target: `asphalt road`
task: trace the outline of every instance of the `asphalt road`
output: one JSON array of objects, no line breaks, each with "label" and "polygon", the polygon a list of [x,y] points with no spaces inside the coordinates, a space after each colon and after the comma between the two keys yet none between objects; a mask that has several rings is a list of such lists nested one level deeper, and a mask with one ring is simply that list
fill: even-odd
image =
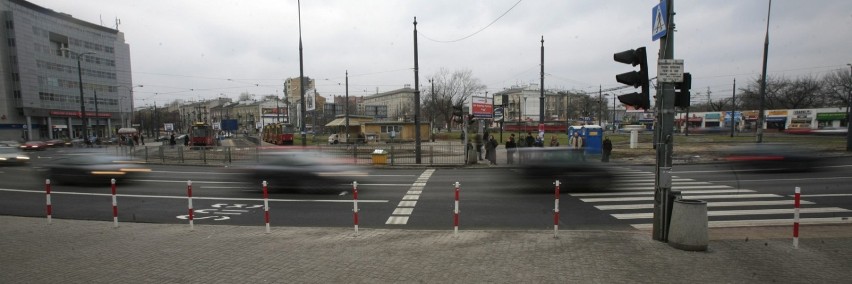
[{"label": "asphalt road", "polygon": [[[358,184],[359,223],[362,228],[385,228],[451,230],[453,225],[454,183],[460,182],[460,221],[462,229],[552,229],[554,206],[553,185],[549,182],[532,183],[523,179],[514,169],[500,167],[480,168],[372,168],[366,177],[352,177]],[[852,163],[852,158],[832,158],[816,171],[803,172],[753,171],[736,170],[725,164],[704,164],[674,167],[673,187],[684,192],[684,198],[707,200],[711,227],[782,225],[791,223],[793,206],[792,197],[794,187],[799,186],[803,191],[802,223],[849,223],[852,216],[852,193],[848,173]],[[261,226],[264,222],[261,181],[242,181],[220,167],[150,165],[153,172],[128,184],[118,184],[118,218],[120,222],[188,223],[187,180],[193,183],[193,206],[196,224],[219,224]],[[618,175],[609,190],[596,192],[569,192],[561,194],[559,227],[563,230],[650,228],[654,178],[652,166],[611,164],[610,169]],[[270,222],[273,226],[346,227],[353,225],[353,198],[350,183],[305,193],[274,192],[270,194]],[[38,167],[58,157],[77,153],[64,149],[53,149],[34,154],[33,167],[0,167],[0,214],[18,216],[45,216],[44,179]],[[53,218],[96,220],[112,220],[112,206],[109,186],[70,186],[58,184],[52,186]]]}]

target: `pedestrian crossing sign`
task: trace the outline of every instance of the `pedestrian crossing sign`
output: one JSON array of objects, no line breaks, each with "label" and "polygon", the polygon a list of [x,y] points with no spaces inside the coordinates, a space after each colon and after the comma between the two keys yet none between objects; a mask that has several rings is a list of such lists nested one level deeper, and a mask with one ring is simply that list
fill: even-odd
[{"label": "pedestrian crossing sign", "polygon": [[666,8],[665,1],[661,1],[660,3],[652,8],[652,41],[658,40],[660,38],[666,35],[667,29],[667,13]]}]

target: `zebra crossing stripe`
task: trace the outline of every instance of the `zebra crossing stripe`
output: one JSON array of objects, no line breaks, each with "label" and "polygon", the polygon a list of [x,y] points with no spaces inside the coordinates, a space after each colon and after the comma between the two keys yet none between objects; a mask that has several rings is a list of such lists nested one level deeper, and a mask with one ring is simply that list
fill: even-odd
[{"label": "zebra crossing stripe", "polygon": [[[779,195],[773,194],[736,194],[732,195],[691,195],[685,196],[691,199],[713,199],[736,198],[777,198],[784,197]],[[610,202],[633,201],[652,201],[654,197],[652,196],[642,196],[640,197],[618,197],[596,198],[581,198],[580,200],[584,202]]]},{"label": "zebra crossing stripe", "polygon": [[[708,202],[707,205],[709,208],[718,207],[727,207],[750,206],[770,206],[793,205],[794,200],[777,200],[773,201],[746,201],[724,202]],[[653,209],[654,203],[648,203],[646,204],[637,204],[615,205],[599,205],[594,207],[600,210],[625,210],[648,209]],[[815,204],[814,202],[806,201],[801,201],[801,204]]]},{"label": "zebra crossing stripe", "polygon": [[[679,190],[702,189],[728,189],[733,187],[724,185],[709,185],[681,186],[673,185],[672,190]],[[636,191],[647,190],[654,190],[654,185],[649,186],[633,187],[613,187],[612,190]]]},{"label": "zebra crossing stripe", "polygon": [[[655,191],[626,191],[624,192],[612,192],[590,193],[579,193],[569,194],[570,196],[579,197],[611,196],[630,195],[653,195]],[[720,190],[692,190],[682,191],[682,194],[702,194],[725,193],[750,193],[755,192],[754,190],[744,189],[724,189]]]},{"label": "zebra crossing stripe", "polygon": [[[653,177],[649,177],[651,178],[637,179],[621,179],[617,178],[611,183],[616,184],[622,184],[649,183],[653,184],[655,180]],[[697,182],[693,179],[685,178],[674,178],[673,177],[672,182]],[[709,184],[713,184],[708,182],[707,182]]]},{"label": "zebra crossing stripe", "polygon": [[[787,208],[785,209],[768,209],[746,210],[709,211],[708,212],[708,217],[723,216],[761,215],[789,214],[793,214],[793,208]],[[835,207],[827,207],[823,208],[801,208],[799,212],[802,214],[829,213],[852,212],[847,209]],[[627,213],[625,214],[610,214],[617,219],[649,219],[653,218],[653,213]]]},{"label": "zebra crossing stripe", "polygon": [[[790,218],[788,219],[770,219],[748,220],[736,220],[714,221],[708,221],[708,227],[713,228],[738,227],[769,226],[776,226],[791,225],[794,219]],[[804,225],[831,224],[848,224],[852,223],[852,218],[848,217],[827,217],[825,218],[801,218],[800,223]],[[645,230],[652,229],[653,225],[654,224],[649,223],[645,224],[631,224],[631,226],[637,229]]]}]

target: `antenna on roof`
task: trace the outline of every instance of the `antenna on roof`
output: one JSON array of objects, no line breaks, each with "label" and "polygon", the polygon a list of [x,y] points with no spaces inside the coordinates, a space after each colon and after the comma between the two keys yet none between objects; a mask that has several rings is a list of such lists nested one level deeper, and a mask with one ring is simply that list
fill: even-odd
[{"label": "antenna on roof", "polygon": [[121,23],[120,19],[116,17],[115,20],[115,29],[118,30],[119,26]]}]

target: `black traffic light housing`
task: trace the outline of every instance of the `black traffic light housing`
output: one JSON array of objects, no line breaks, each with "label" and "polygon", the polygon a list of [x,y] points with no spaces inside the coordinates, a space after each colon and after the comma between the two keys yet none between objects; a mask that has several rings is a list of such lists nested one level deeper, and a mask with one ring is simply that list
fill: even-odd
[{"label": "black traffic light housing", "polygon": [[625,51],[614,54],[614,60],[621,63],[630,64],[633,66],[639,65],[639,71],[632,71],[616,75],[616,80],[620,83],[633,86],[635,88],[641,87],[641,92],[637,93],[632,93],[619,96],[618,99],[624,104],[632,106],[638,109],[646,110],[650,109],[648,70],[646,51],[645,47]]},{"label": "black traffic light housing", "polygon": [[463,106],[453,106],[453,122],[459,124],[463,123],[463,120],[465,117]]},{"label": "black traffic light housing", "polygon": [[688,108],[690,105],[690,100],[691,78],[691,73],[683,73],[683,81],[680,83],[675,83],[675,107]]}]

